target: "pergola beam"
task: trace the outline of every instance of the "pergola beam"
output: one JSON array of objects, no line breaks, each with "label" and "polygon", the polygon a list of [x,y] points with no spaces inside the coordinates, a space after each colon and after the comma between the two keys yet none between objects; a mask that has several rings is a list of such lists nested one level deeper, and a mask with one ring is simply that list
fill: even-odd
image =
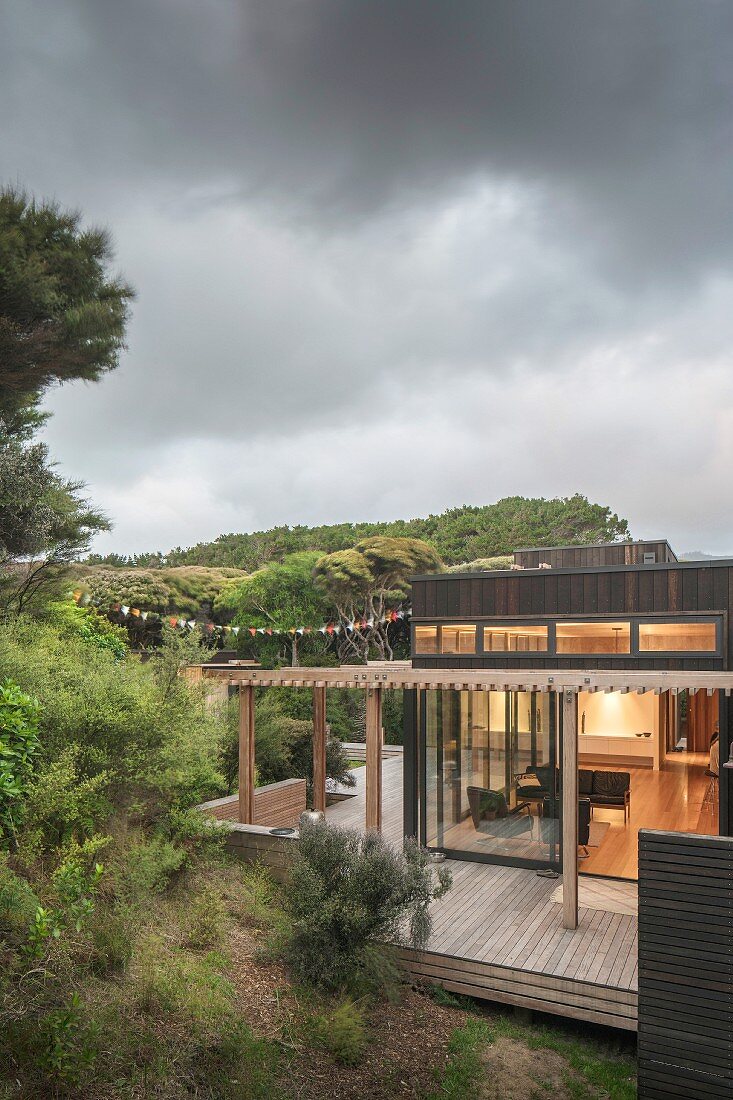
[{"label": "pergola beam", "polygon": [[712,692],[717,689],[729,694],[733,689],[733,672],[634,670],[516,670],[483,669],[461,670],[460,680],[456,677],[455,670],[414,669],[410,668],[381,672],[364,665],[364,671],[356,673],[346,668],[306,668],[270,670],[234,669],[226,666],[204,666],[207,676],[224,679],[231,685],[241,685],[310,688],[315,686],[369,689],[377,686],[382,689],[469,690],[517,691],[522,690],[588,692],[618,691],[622,693],[700,691]]},{"label": "pergola beam", "polygon": [[567,929],[576,929],[578,925],[578,741],[577,718],[577,695],[571,691],[562,691],[562,769],[561,780],[562,802],[563,926]]},{"label": "pergola beam", "polygon": [[254,824],[255,813],[254,800],[255,778],[255,725],[254,686],[242,684],[239,690],[240,705],[239,726],[239,772],[238,777],[239,823],[244,824]]},{"label": "pergola beam", "polygon": [[326,723],[326,687],[320,682],[313,687],[313,810],[325,812],[326,808],[326,752],[327,746]]},{"label": "pergola beam", "polygon": [[366,700],[366,828],[381,831],[382,823],[382,688],[370,686],[367,691]]}]

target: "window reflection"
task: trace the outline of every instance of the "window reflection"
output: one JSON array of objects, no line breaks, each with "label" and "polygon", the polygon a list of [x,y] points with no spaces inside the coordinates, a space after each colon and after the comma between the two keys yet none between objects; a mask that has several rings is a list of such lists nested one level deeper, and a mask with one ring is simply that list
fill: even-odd
[{"label": "window reflection", "polygon": [[594,653],[611,654],[626,654],[630,653],[631,634],[629,621],[613,622],[558,622],[556,628],[556,653],[561,654],[590,654]]},{"label": "window reflection", "polygon": [[559,825],[557,810],[556,748],[549,693],[468,691],[424,691],[425,725],[425,806],[426,842],[430,846],[538,864],[558,863]]},{"label": "window reflection", "polygon": [[445,654],[474,654],[476,650],[476,626],[460,625],[454,626],[445,624],[441,629],[441,652]]},{"label": "window reflection", "polygon": [[484,627],[483,638],[483,647],[485,652],[529,652],[548,651],[548,628],[544,626],[505,626],[501,624],[493,624]]},{"label": "window reflection", "polygon": [[687,623],[639,623],[639,651],[717,652],[715,622],[691,622]]},{"label": "window reflection", "polygon": [[438,643],[438,626],[415,626],[415,652],[419,654],[434,654],[439,652]]}]

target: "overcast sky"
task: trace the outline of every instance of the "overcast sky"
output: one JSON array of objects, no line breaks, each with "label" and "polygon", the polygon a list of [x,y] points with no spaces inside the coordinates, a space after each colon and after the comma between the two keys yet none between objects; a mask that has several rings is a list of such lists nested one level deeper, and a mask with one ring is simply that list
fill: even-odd
[{"label": "overcast sky", "polygon": [[114,233],[119,268],[139,293],[121,366],[99,385],[70,385],[50,395],[48,441],[65,474],[83,478],[116,527],[96,544],[101,551],[162,549],[271,525],[408,517],[508,496],[586,494],[628,518],[635,536],[666,536],[678,550],[733,551],[733,2],[711,0],[162,0],[3,0],[0,18],[0,178],[75,207]]}]

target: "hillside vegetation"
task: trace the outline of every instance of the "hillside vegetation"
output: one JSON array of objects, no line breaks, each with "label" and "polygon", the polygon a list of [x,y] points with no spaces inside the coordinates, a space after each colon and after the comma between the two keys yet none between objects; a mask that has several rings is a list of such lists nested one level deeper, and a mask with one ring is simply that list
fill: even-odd
[{"label": "hillside vegetation", "polygon": [[188,549],[177,548],[167,554],[155,553],[140,554],[131,559],[116,555],[89,557],[89,563],[153,567],[189,565],[239,569],[251,572],[267,563],[297,552],[319,551],[325,554],[352,548],[358,541],[375,536],[421,539],[431,545],[447,566],[510,554],[519,547],[607,541],[629,537],[628,523],[605,506],[593,503],[580,493],[570,497],[549,499],[512,496],[484,506],[462,506],[425,518],[384,522],[344,523],[311,527],[303,525],[275,527],[267,531],[221,535],[212,542],[198,544]]},{"label": "hillside vegetation", "polygon": [[180,566],[156,569],[126,566],[76,564],[72,569],[70,584],[83,595],[88,595],[91,601],[106,610],[116,602],[163,614],[177,614],[186,616],[211,615],[215,601],[229,584],[243,579],[246,575],[242,570],[196,566]]}]

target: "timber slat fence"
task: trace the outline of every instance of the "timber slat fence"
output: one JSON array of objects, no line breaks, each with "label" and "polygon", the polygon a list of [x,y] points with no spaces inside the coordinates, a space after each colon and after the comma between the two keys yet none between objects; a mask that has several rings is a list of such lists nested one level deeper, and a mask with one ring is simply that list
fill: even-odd
[{"label": "timber slat fence", "polygon": [[639,1100],[713,1100],[733,1097],[733,838],[639,830]]}]

